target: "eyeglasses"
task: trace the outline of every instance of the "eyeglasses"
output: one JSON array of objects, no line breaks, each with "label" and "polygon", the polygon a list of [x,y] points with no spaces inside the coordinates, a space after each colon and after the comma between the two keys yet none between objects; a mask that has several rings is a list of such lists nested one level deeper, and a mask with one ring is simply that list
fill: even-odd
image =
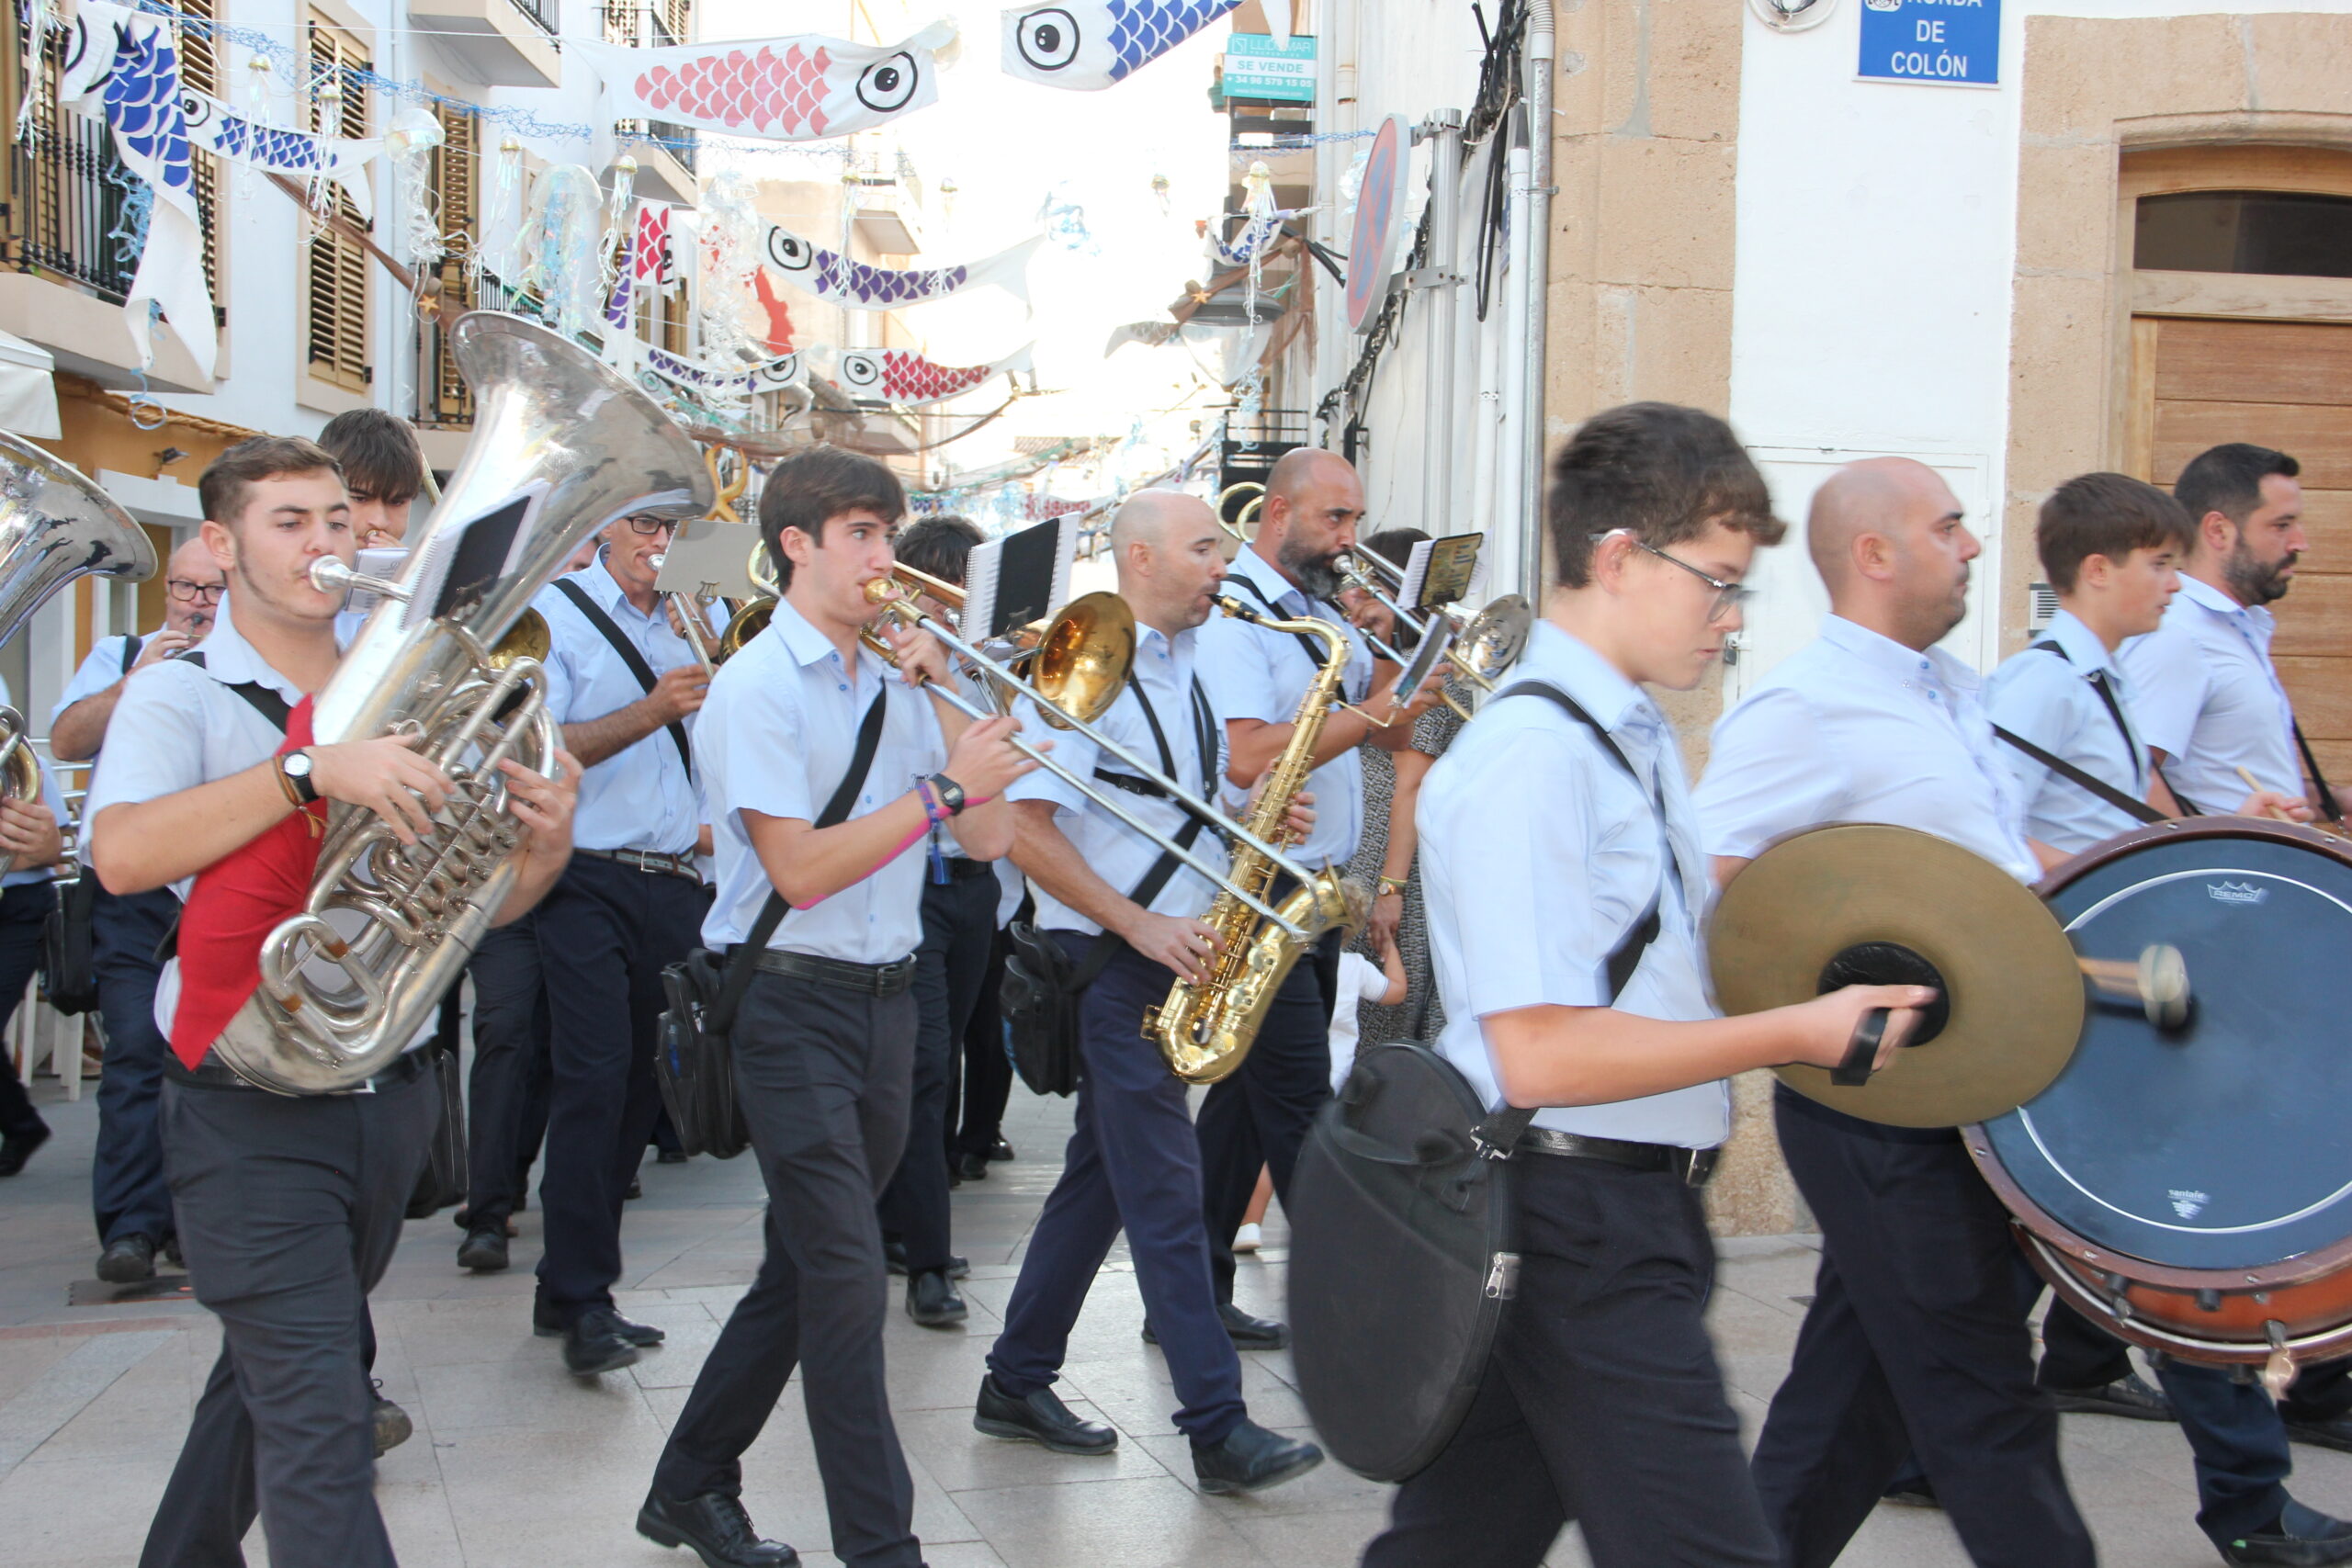
[{"label": "eyeglasses", "polygon": [[1746,585],[1725,581],[1642,540],[1624,530],[1616,530],[1623,534],[1634,547],[1692,575],[1714,590],[1707,617],[1710,624],[1723,619],[1745,606],[1754,596],[1755,591]]},{"label": "eyeglasses", "polygon": [[204,603],[217,603],[225,592],[225,581],[219,583],[200,583],[188,580],[174,578],[167,580],[165,586],[169,596],[175,601],[185,604]]},{"label": "eyeglasses", "polygon": [[653,537],[664,532],[674,532],[680,525],[679,520],[640,515],[634,515],[626,519],[633,531],[641,537]]}]

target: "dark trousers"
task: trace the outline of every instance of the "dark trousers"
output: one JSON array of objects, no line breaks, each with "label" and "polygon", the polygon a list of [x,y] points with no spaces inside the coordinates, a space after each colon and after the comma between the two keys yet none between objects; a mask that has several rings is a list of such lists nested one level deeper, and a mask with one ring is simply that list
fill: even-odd
[{"label": "dark trousers", "polygon": [[[1162,1348],[1180,1404],[1174,1423],[1198,1445],[1219,1443],[1246,1415],[1238,1355],[1216,1309],[1200,1190],[1199,1146],[1187,1115],[1186,1085],[1170,1073],[1157,1047],[1139,1033],[1142,1012],[1163,1000],[1175,976],[1122,944],[1080,1000],[1080,1077],[1075,1123],[1061,1174],[1039,1217],[989,1365],[1006,1391],[1023,1396],[1054,1382],[1090,1286],[1121,1228],[1125,1228],[1148,1321]],[[1082,962],[1094,938],[1069,932],[1055,932],[1073,964]]]},{"label": "dark trousers", "polygon": [[541,1190],[545,1244],[537,1272],[540,1302],[567,1325],[586,1309],[608,1305],[621,1269],[620,1229],[624,1195],[643,1156],[660,1105],[651,1059],[657,1021],[665,1003],[660,971],[695,946],[708,898],[694,881],[586,856],[575,856],[537,913],[537,942],[550,1013],[552,1076]]},{"label": "dark trousers", "polygon": [[[41,961],[46,920],[57,899],[53,884],[46,881],[12,886],[0,892],[0,1031],[5,1031]],[[12,1055],[0,1048],[0,1136],[29,1136],[46,1131],[46,1122],[32,1104],[25,1085],[17,1077]],[[80,1055],[77,1049],[64,1071],[80,1071]]]},{"label": "dark trousers", "polygon": [[[1334,931],[1293,966],[1239,1068],[1210,1089],[1202,1104],[1196,1126],[1201,1153],[1204,1214],[1213,1277],[1220,1302],[1231,1301],[1236,1265],[1230,1244],[1250,1202],[1261,1167],[1270,1170],[1275,1192],[1285,1203],[1292,1172],[1317,1111],[1331,1097],[1329,1030],[1341,932]],[[1327,958],[1333,976],[1328,987],[1323,973]]]},{"label": "dark trousers", "polygon": [[924,884],[922,898],[923,937],[912,987],[920,1019],[904,1153],[878,1203],[882,1229],[904,1242],[910,1274],[949,1267],[951,1249],[945,1121],[956,1055],[987,969],[999,886],[989,862],[945,860],[949,881]]},{"label": "dark trousers", "polygon": [[992,931],[989,957],[976,1001],[961,1040],[960,1085],[952,1084],[946,1127],[949,1156],[987,1156],[1001,1137],[1001,1125],[1014,1076],[1007,1051],[1000,998],[1009,940],[1003,929]]},{"label": "dark trousers", "polygon": [[168,1043],[153,1020],[153,1003],[160,973],[153,953],[178,913],[179,902],[168,888],[124,897],[98,887],[93,906],[94,965],[106,1038],[104,1070],[97,1094],[99,1125],[92,1168],[94,1215],[101,1244],[141,1234],[160,1244],[174,1234],[170,1192],[165,1179],[159,1122],[162,1078]]},{"label": "dark trousers", "polygon": [[1715,1264],[1697,1191],[1674,1176],[1559,1156],[1523,1155],[1510,1161],[1518,1179],[1521,1268],[1516,1299],[1506,1311],[1475,1405],[1445,1451],[1396,1493],[1389,1528],[1366,1549],[1364,1568],[1537,1568],[1566,1521],[1577,1520],[1596,1568],[1769,1568],[1779,1559],[1749,1473],[1703,1317]]},{"label": "dark trousers", "polygon": [[525,1191],[527,1171],[545,1128],[551,1076],[551,1023],[534,912],[486,933],[468,969],[475,989],[472,1033],[475,1053],[469,1081],[469,1224],[503,1224]]},{"label": "dark trousers", "polygon": [[1780,1539],[1785,1568],[1821,1568],[1836,1561],[1911,1449],[1979,1568],[2090,1568],[2097,1556],[2060,1468],[2057,1416],[2034,1388],[2030,1340],[2007,1218],[1954,1134],[1875,1127],[1776,1090],[1776,1122],[1785,1160],[1822,1228],[1822,1258],[1789,1375],[1774,1397],[1752,1462],[1758,1489]]},{"label": "dark trousers", "polygon": [[741,1490],[741,1456],[757,1438],[797,1363],[803,1373],[805,1407],[838,1557],[852,1568],[915,1568],[922,1557],[911,1529],[911,1482],[889,1412],[882,1341],[888,1291],[874,1204],[905,1142],[919,1010],[910,992],[883,999],[763,972],[753,977],[731,1035],[738,1093],[768,1194],[764,1258],[749,1292],[739,1301],[705,1361],[653,1475],[652,1491],[672,1500]]},{"label": "dark trousers", "polygon": [[2096,1389],[2131,1375],[2133,1370],[2125,1343],[2068,1305],[2063,1299],[2052,1296],[2042,1324],[2042,1355],[2037,1370],[2037,1382],[2041,1388],[2059,1390]]},{"label": "dark trousers", "polygon": [[152,1524],[140,1568],[242,1568],[241,1541],[259,1512],[272,1562],[292,1568],[377,1568],[395,1561],[373,1494],[370,1394],[360,1355],[366,1294],[388,1268],[438,1109],[431,1074],[379,1093],[293,1098],[167,1080],[162,1097],[163,1138],[181,1241],[198,1299],[221,1321],[223,1348],[194,1412],[187,1441]]}]

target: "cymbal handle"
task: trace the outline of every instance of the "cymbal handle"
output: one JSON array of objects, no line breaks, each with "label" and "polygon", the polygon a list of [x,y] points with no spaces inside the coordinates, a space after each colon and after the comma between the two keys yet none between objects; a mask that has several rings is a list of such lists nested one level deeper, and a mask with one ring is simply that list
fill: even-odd
[{"label": "cymbal handle", "polygon": [[1867,1083],[1873,1072],[1873,1066],[1892,1010],[1880,1008],[1867,1010],[1859,1021],[1845,1057],[1838,1066],[1831,1070],[1831,1083],[1841,1087],[1859,1087]]}]

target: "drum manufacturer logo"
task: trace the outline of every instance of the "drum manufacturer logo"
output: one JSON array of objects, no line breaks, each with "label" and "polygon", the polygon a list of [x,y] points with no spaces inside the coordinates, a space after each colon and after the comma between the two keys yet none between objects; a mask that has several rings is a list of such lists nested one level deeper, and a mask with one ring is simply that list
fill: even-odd
[{"label": "drum manufacturer logo", "polygon": [[2210,1195],[2204,1191],[2176,1190],[2170,1190],[2168,1195],[2176,1213],[2184,1220],[2192,1219],[2210,1202]]},{"label": "drum manufacturer logo", "polygon": [[2266,900],[2269,890],[2248,884],[2224,881],[2220,884],[2208,884],[2209,897],[2217,901],[2247,906],[2258,905]]}]

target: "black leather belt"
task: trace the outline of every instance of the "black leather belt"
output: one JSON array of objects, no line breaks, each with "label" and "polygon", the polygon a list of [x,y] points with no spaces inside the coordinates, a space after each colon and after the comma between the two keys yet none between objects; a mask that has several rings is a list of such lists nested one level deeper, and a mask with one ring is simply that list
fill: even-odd
[{"label": "black leather belt", "polygon": [[[209,1055],[193,1069],[187,1067],[175,1055],[166,1054],[164,1077],[173,1081],[196,1087],[267,1092]],[[430,1043],[403,1052],[391,1065],[360,1085],[315,1097],[323,1098],[369,1091],[385,1091],[414,1080],[427,1070],[435,1047]],[[289,1098],[315,1098],[311,1096],[295,1096]]]},{"label": "black leather belt", "polygon": [[614,863],[650,874],[673,875],[699,884],[702,880],[694,857],[688,854],[670,854],[633,850],[598,850],[575,847],[574,854]]},{"label": "black leather belt", "polygon": [[1596,1160],[1639,1170],[1673,1172],[1688,1186],[1702,1187],[1709,1180],[1717,1163],[1719,1149],[1691,1149],[1679,1146],[1584,1135],[1532,1126],[1519,1138],[1518,1150],[1565,1157]]},{"label": "black leather belt", "polygon": [[899,995],[910,988],[917,964],[913,956],[886,964],[868,964],[792,952],[770,949],[763,953],[755,964],[759,971],[884,998]]},{"label": "black leather belt", "polygon": [[956,881],[971,880],[994,876],[994,863],[958,856],[944,856],[943,861],[950,879]]}]

